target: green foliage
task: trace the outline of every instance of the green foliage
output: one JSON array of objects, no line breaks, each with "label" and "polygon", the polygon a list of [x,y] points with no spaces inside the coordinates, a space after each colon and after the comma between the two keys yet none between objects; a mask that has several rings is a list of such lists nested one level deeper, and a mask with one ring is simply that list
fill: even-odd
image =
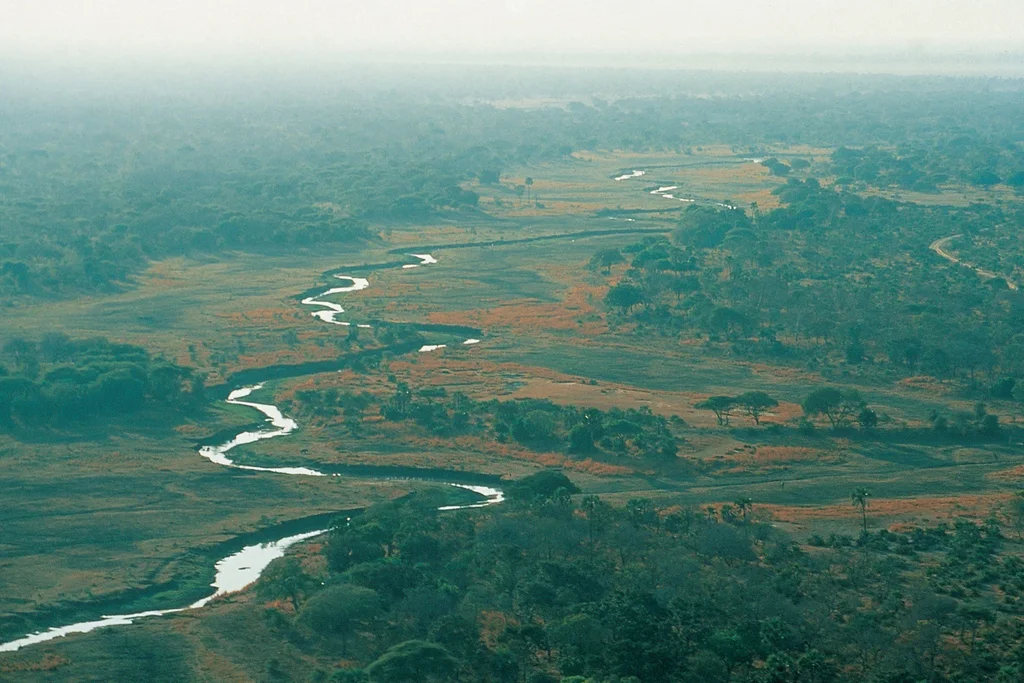
[{"label": "green foliage", "polygon": [[742,209],[723,209],[693,203],[684,213],[673,236],[674,243],[687,248],[711,248],[718,247],[733,229],[750,229],[752,224],[750,219]]},{"label": "green foliage", "polygon": [[16,373],[0,376],[0,429],[43,427],[57,428],[88,420],[115,421],[149,407],[179,415],[196,411],[205,405],[203,377],[191,370],[160,359],[154,359],[141,347],[110,342],[102,338],[75,341],[61,335],[49,335],[38,343],[16,338],[6,344],[5,351],[17,368]]},{"label": "green foliage", "polygon": [[562,492],[567,495],[579,493],[580,489],[562,472],[554,470],[543,470],[518,480],[508,488],[508,497],[528,501],[539,500],[544,501],[552,499]]},{"label": "green foliage", "polygon": [[606,274],[610,274],[612,266],[622,263],[626,260],[618,249],[605,249],[597,252],[592,258],[589,264],[590,268],[594,270],[600,270]]},{"label": "green foliage", "polygon": [[[685,210],[672,242],[650,237],[620,250],[632,258],[620,285],[630,287],[605,302],[637,323],[636,334],[709,339],[704,351],[728,356],[769,358],[773,362],[843,365],[863,376],[927,374],[942,379],[959,379],[975,390],[980,373],[990,378],[1024,376],[1023,354],[1012,313],[997,292],[1008,291],[1007,281],[1022,280],[1015,272],[1024,267],[1010,226],[1020,224],[1020,209],[979,204],[963,208],[903,203],[822,186],[815,179],[792,179],[775,190],[783,205],[768,212],[755,212],[756,224],[744,212],[697,204]],[[951,268],[939,263],[927,246],[938,238],[964,233],[955,246],[964,260],[1006,275],[987,280],[961,267]]]},{"label": "green foliage", "polygon": [[458,667],[458,662],[449,652],[439,645],[419,640],[410,640],[391,647],[387,652],[367,667],[371,683],[409,683],[451,680]]},{"label": "green foliage", "polygon": [[832,154],[831,165],[833,174],[850,182],[855,181],[878,187],[892,187],[923,192],[936,192],[940,186],[953,181],[964,182],[986,188],[1001,182],[1001,172],[1009,175],[1019,169],[1022,161],[1020,150],[1002,145],[998,141],[974,134],[938,135],[934,139],[913,144],[904,144],[897,153],[876,147],[856,148],[841,147]]},{"label": "green foliage", "polygon": [[324,637],[337,636],[341,639],[343,654],[347,647],[348,639],[357,627],[368,622],[378,615],[380,607],[380,600],[376,592],[367,588],[348,584],[341,584],[328,587],[317,592],[302,605],[299,615],[301,621],[315,632]]},{"label": "green foliage", "polygon": [[[952,527],[869,533],[865,522],[860,539],[816,539],[819,549],[809,554],[787,536],[751,515],[752,499],[741,496],[718,516],[705,516],[690,507],[633,497],[620,509],[594,496],[585,496],[566,514],[555,514],[549,505],[506,506],[478,511],[471,521],[465,515],[417,514],[407,503],[373,508],[350,526],[374,534],[384,553],[343,576],[389,576],[387,583],[403,589],[381,591],[389,623],[358,639],[358,661],[367,662],[371,681],[470,680],[500,675],[515,679],[643,680],[653,682],[728,680],[819,681],[874,680],[895,670],[910,672],[914,681],[933,671],[967,680],[991,680],[977,660],[959,656],[968,646],[997,659],[1013,648],[1014,620],[984,607],[989,599],[971,599],[956,586],[962,581],[978,592],[1024,577],[1024,564],[1011,553],[1003,553],[1000,532],[994,524],[959,521]],[[418,533],[438,538],[428,559],[408,555],[402,544]],[[859,488],[850,500],[865,517],[870,493]],[[532,480],[547,491],[561,482],[549,474]],[[916,552],[928,554],[918,564]]]},{"label": "green foliage", "polygon": [[636,306],[644,302],[644,297],[643,290],[637,285],[627,282],[620,282],[611,288],[608,292],[605,300],[608,305],[622,309],[623,313],[628,313]]},{"label": "green foliage", "polygon": [[860,414],[866,407],[859,393],[854,390],[842,390],[832,387],[822,387],[811,392],[805,399],[802,405],[805,414],[810,417],[821,415],[825,415],[834,429],[839,429],[848,426],[849,422],[852,417]]},{"label": "green foliage", "polygon": [[329,418],[337,415],[340,406],[348,417],[358,420],[376,404],[386,420],[411,421],[431,434],[439,436],[473,434],[505,442],[512,440],[527,448],[544,451],[559,450],[578,456],[623,456],[673,461],[679,447],[666,418],[655,414],[648,408],[606,411],[570,405],[559,405],[547,400],[476,401],[459,392],[449,394],[444,390],[413,390],[404,383],[399,383],[390,399],[383,402],[366,392],[356,395],[344,392],[304,390],[296,393],[299,413],[315,418]]},{"label": "green foliage", "polygon": [[792,169],[790,165],[785,164],[776,158],[772,157],[762,162],[764,166],[768,168],[772,175],[777,176],[787,176]]},{"label": "green foliage", "polygon": [[738,396],[734,399],[738,405],[742,406],[748,415],[754,420],[755,424],[759,425],[761,416],[767,411],[778,406],[778,401],[774,399],[765,392],[761,391],[749,391]]},{"label": "green foliage", "polygon": [[737,405],[738,401],[735,397],[725,396],[712,396],[705,400],[695,404],[694,408],[710,410],[714,412],[720,426],[728,425],[731,412]]}]

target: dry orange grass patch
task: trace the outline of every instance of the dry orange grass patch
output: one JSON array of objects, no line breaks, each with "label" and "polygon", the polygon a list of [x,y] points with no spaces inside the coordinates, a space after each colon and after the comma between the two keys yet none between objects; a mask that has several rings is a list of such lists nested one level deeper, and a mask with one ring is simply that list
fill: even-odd
[{"label": "dry orange grass patch", "polygon": [[715,424],[715,417],[709,411],[697,411],[692,405],[701,399],[696,395],[688,393],[646,390],[608,383],[592,385],[564,377],[553,378],[537,376],[523,378],[524,384],[510,395],[515,399],[546,399],[561,405],[577,405],[607,410],[614,408],[623,409],[634,409],[649,408],[653,413],[668,417],[679,415],[694,423]]},{"label": "dry orange grass patch", "polygon": [[186,266],[184,259],[170,259],[154,263],[143,273],[142,278],[146,287],[153,287],[159,289],[172,289],[181,287],[190,283],[190,279],[185,276]]},{"label": "dry orange grass patch", "polygon": [[[1012,494],[977,494],[972,495],[924,497],[901,499],[869,499],[867,514],[869,518],[900,518],[905,524],[910,520],[926,520],[931,522],[965,517],[977,519],[988,517],[1003,503],[1010,498]],[[775,519],[782,522],[801,524],[817,521],[853,519],[860,517],[860,510],[850,503],[834,505],[813,507],[807,506],[789,506],[762,504],[757,507],[770,511]]]},{"label": "dry orange grass patch", "polygon": [[951,387],[935,377],[925,375],[909,377],[896,382],[898,386],[904,388],[926,391],[931,393],[943,395],[951,393]]},{"label": "dry orange grass patch", "polygon": [[799,404],[780,401],[779,405],[761,417],[762,423],[782,423],[794,421],[804,415],[803,409]]},{"label": "dry orange grass patch", "polygon": [[806,371],[794,367],[778,366],[761,363],[744,364],[756,376],[763,376],[802,383],[817,384],[827,383],[826,381],[820,374]]},{"label": "dry orange grass patch", "polygon": [[338,354],[336,350],[328,348],[321,348],[314,346],[307,346],[302,348],[292,349],[283,349],[265,352],[255,352],[239,356],[237,365],[230,368],[228,373],[239,370],[261,368],[273,365],[286,364],[295,364],[304,362],[336,359]]},{"label": "dry orange grass patch", "polygon": [[72,663],[68,658],[51,653],[46,653],[41,659],[33,661],[6,661],[0,662],[0,673],[36,672],[37,671],[52,671]]},{"label": "dry orange grass patch", "polygon": [[604,319],[584,322],[577,319],[595,311],[591,301],[598,288],[578,286],[570,288],[560,303],[547,303],[532,299],[522,299],[488,309],[450,312],[433,312],[428,315],[430,323],[474,326],[486,329],[501,328],[534,331],[539,329],[582,332],[586,334],[599,334],[608,330]]},{"label": "dry orange grass patch", "polygon": [[745,449],[738,455],[736,459],[753,464],[775,464],[816,462],[826,458],[834,458],[835,454],[813,448],[780,446],[758,446],[752,451]]},{"label": "dry orange grass patch", "polygon": [[[703,180],[718,184],[737,183],[747,183],[760,185],[772,178],[768,169],[763,165],[751,163],[746,163],[733,166],[706,168],[700,168],[692,170],[685,170],[680,172],[680,176],[696,176]],[[778,183],[772,181],[773,185]]]},{"label": "dry orange grass patch", "polygon": [[578,471],[599,476],[627,475],[633,474],[637,471],[628,467],[594,461],[590,459],[580,461],[572,461],[568,468]]},{"label": "dry orange grass patch", "polygon": [[1020,465],[1011,468],[990,473],[986,475],[986,478],[994,481],[1014,483],[1024,480],[1024,465]]},{"label": "dry orange grass patch", "polygon": [[763,212],[772,210],[780,207],[781,203],[780,198],[767,188],[763,190],[752,191],[735,194],[733,198],[741,208],[757,203],[759,210]]}]

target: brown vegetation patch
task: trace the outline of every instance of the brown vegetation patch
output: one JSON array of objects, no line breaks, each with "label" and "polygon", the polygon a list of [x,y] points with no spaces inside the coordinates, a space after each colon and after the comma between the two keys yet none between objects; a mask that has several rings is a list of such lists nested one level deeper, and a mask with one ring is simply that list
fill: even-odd
[{"label": "brown vegetation patch", "polygon": [[321,348],[309,345],[304,347],[292,349],[281,349],[273,351],[249,353],[238,357],[237,366],[231,367],[228,373],[239,370],[264,368],[272,365],[285,364],[297,364],[305,362],[336,359],[338,355],[337,350],[329,347]]},{"label": "brown vegetation patch", "polygon": [[743,209],[750,205],[756,203],[760,212],[765,212],[781,207],[781,202],[778,195],[773,194],[770,189],[761,190],[739,193],[733,196],[733,200]]},{"label": "brown vegetation patch", "polygon": [[1024,465],[1020,465],[1011,468],[990,473],[986,475],[986,479],[1003,482],[1014,483],[1024,480]]},{"label": "brown vegetation patch", "polygon": [[700,180],[710,181],[717,184],[738,183],[746,183],[760,185],[770,181],[773,185],[780,184],[773,180],[768,169],[763,164],[748,163],[725,166],[705,167],[690,170],[683,170],[677,173],[682,176],[692,175],[699,176]]},{"label": "brown vegetation patch", "polygon": [[37,660],[29,661],[20,660],[18,661],[0,661],[0,673],[11,673],[41,671],[53,671],[71,663],[69,659],[65,657],[51,653],[47,653]]},{"label": "brown vegetation patch", "polygon": [[811,448],[782,446],[758,446],[751,449],[744,449],[737,459],[754,464],[772,464],[817,462],[827,458],[834,458],[836,454],[831,452]]},{"label": "brown vegetation patch", "polygon": [[946,395],[952,393],[950,385],[932,376],[923,375],[905,378],[897,382],[898,387],[924,391],[938,395]]},{"label": "brown vegetation patch", "polygon": [[649,408],[653,412],[667,417],[686,414],[689,421],[690,415],[699,420],[704,416],[698,416],[692,406],[697,399],[693,394],[659,391],[651,391],[604,383],[597,385],[592,385],[576,381],[567,381],[563,378],[555,379],[540,377],[524,377],[524,384],[510,395],[513,399],[546,399],[561,405],[577,405],[608,410],[612,408],[627,409]]},{"label": "brown vegetation patch", "polygon": [[427,243],[442,242],[464,242],[468,234],[466,228],[455,225],[425,226],[416,225],[414,230],[385,230],[385,236],[390,244],[398,248],[407,243],[410,248]]},{"label": "brown vegetation patch", "polygon": [[575,286],[570,288],[559,303],[542,302],[536,299],[520,299],[493,308],[450,312],[433,312],[428,315],[430,323],[473,326],[484,328],[504,328],[531,331],[539,329],[576,332],[589,336],[595,336],[606,332],[608,328],[603,318],[583,321],[582,317],[592,315],[596,310],[592,303],[595,298],[603,296],[604,287]]},{"label": "brown vegetation patch", "polygon": [[295,308],[261,308],[229,313],[219,314],[218,317],[225,318],[237,324],[246,324],[264,329],[283,328],[294,329],[297,322],[306,322],[305,317],[294,309]]},{"label": "brown vegetation patch", "polygon": [[[873,518],[900,518],[905,522],[912,520],[927,520],[931,522],[965,517],[979,519],[987,517],[1002,503],[1010,498],[1012,494],[977,494],[973,495],[923,497],[900,499],[869,499],[867,514],[869,521]],[[859,508],[847,503],[837,505],[815,506],[789,506],[762,504],[757,507],[769,510],[777,521],[804,524],[816,521],[854,519],[860,516]]]}]

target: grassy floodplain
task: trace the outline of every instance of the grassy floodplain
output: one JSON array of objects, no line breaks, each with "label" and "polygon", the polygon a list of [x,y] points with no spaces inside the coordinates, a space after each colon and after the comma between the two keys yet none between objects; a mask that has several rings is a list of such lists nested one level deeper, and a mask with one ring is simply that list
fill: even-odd
[{"label": "grassy floodplain", "polygon": [[[779,544],[818,557],[830,536],[844,553],[863,530],[896,534],[958,523],[1003,525],[1005,558],[1021,555],[1018,486],[1024,467],[1015,353],[1020,304],[1013,290],[937,257],[927,247],[977,211],[977,225],[957,251],[999,274],[1021,268],[1013,237],[1020,224],[1019,191],[1011,184],[931,172],[935,185],[884,183],[862,166],[853,179],[841,175],[842,144],[823,134],[729,141],[706,129],[655,145],[636,142],[649,132],[628,130],[626,146],[605,137],[561,151],[495,158],[469,146],[461,159],[475,171],[424,174],[386,178],[394,187],[419,186],[420,194],[375,189],[365,206],[332,171],[299,167],[278,184],[260,171],[260,204],[294,203],[296,230],[350,229],[350,238],[298,239],[282,248],[233,242],[238,215],[186,235],[201,247],[176,248],[171,240],[115,284],[78,293],[18,291],[29,276],[7,266],[0,341],[11,376],[46,381],[51,365],[31,371],[17,342],[60,334],[125,342],[204,377],[207,400],[194,411],[171,415],[151,405],[120,419],[9,425],[0,435],[5,482],[0,530],[1,638],[112,612],[176,607],[204,595],[216,560],[237,548],[339,513],[418,495],[467,502],[469,496],[441,484],[462,474],[508,487],[539,472],[560,471],[578,488],[567,518],[583,524],[585,495],[626,511],[648,500],[663,520],[685,509],[743,535],[767,559],[769,542],[748,527],[787,535]],[[108,666],[117,680],[304,680],[362,668],[382,656],[379,645],[408,624],[386,619],[353,634],[354,654],[319,642],[301,619],[313,584],[279,595],[275,577],[200,611],[60,640],[0,658],[0,676],[20,680],[92,680]],[[226,439],[261,422],[257,412],[223,403],[230,389],[269,376],[253,399],[278,406],[300,423],[295,433],[233,450],[238,464],[261,467],[311,467],[342,476],[302,478],[223,468],[199,457],[197,443]],[[345,307],[337,319],[370,325],[370,329],[325,325],[301,299],[337,285],[342,274],[368,278],[369,288],[324,299]],[[331,583],[342,573],[326,539],[298,546],[279,564]],[[480,609],[481,643],[498,652],[500,637],[527,622],[514,581],[504,609]],[[826,385],[858,399],[857,414],[838,430],[805,406],[809,393]],[[758,422],[736,408],[724,424],[702,402],[757,390],[773,400]],[[574,446],[572,433],[589,408],[632,436]],[[768,272],[792,298],[744,308],[738,283]],[[999,604],[1009,620],[1018,608],[998,588],[957,595],[970,607]],[[553,653],[537,646],[516,671],[568,673]],[[736,223],[713,240],[692,225],[693,208]],[[468,514],[456,534],[465,541],[476,524],[488,543],[510,531]],[[895,327],[865,302],[875,286],[905,318]],[[619,306],[611,292],[630,282],[661,298]],[[942,345],[970,330],[972,319],[992,337],[969,337],[971,360]],[[867,214],[877,221],[838,237],[821,226]],[[547,440],[516,432],[516,423],[546,426],[537,412],[553,415]],[[831,214],[785,212],[820,195]],[[627,561],[624,535],[612,573],[650,569]],[[927,555],[902,576],[923,580],[938,554]],[[665,282],[692,274],[691,288],[666,295]],[[478,124],[497,136],[506,107]],[[646,266],[638,256],[660,248],[665,266]],[[802,306],[818,312],[813,324],[792,313]],[[865,509],[850,501],[857,490],[871,491]],[[322,169],[345,165],[326,154],[317,157]],[[923,221],[895,227],[885,213]],[[415,267],[415,254],[431,254],[439,262]],[[767,666],[760,652],[744,675]],[[674,447],[667,457],[652,445],[666,440]],[[618,254],[618,261],[594,263],[601,252]],[[363,140],[367,160],[382,151]],[[401,552],[386,556],[391,568],[402,564]],[[730,509],[746,499],[741,522]],[[523,406],[525,414],[505,415],[508,405]],[[738,316],[716,325],[723,308]],[[446,346],[419,354],[420,344]],[[563,114],[574,106],[553,99]]]}]

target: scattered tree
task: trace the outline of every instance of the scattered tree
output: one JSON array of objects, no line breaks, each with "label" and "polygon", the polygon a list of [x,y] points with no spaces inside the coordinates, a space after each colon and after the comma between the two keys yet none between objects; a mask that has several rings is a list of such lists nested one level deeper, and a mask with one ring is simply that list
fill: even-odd
[{"label": "scattered tree", "polygon": [[846,426],[852,416],[856,415],[864,408],[865,404],[859,393],[854,390],[843,391],[832,387],[824,387],[811,392],[804,401],[802,406],[806,416],[825,415],[834,429],[838,429]]},{"label": "scattered tree", "polygon": [[853,506],[859,508],[862,514],[862,531],[865,535],[867,532],[866,521],[866,509],[868,505],[868,501],[870,494],[865,487],[858,487],[851,495],[851,499]]},{"label": "scattered tree", "polygon": [[694,408],[710,410],[715,414],[719,425],[724,426],[729,424],[731,412],[737,405],[737,398],[728,396],[712,396],[705,400],[696,404]]},{"label": "scattered tree", "polygon": [[756,425],[759,425],[761,416],[767,411],[778,406],[778,402],[763,391],[750,391],[742,394],[736,397],[735,401],[754,421]]}]

